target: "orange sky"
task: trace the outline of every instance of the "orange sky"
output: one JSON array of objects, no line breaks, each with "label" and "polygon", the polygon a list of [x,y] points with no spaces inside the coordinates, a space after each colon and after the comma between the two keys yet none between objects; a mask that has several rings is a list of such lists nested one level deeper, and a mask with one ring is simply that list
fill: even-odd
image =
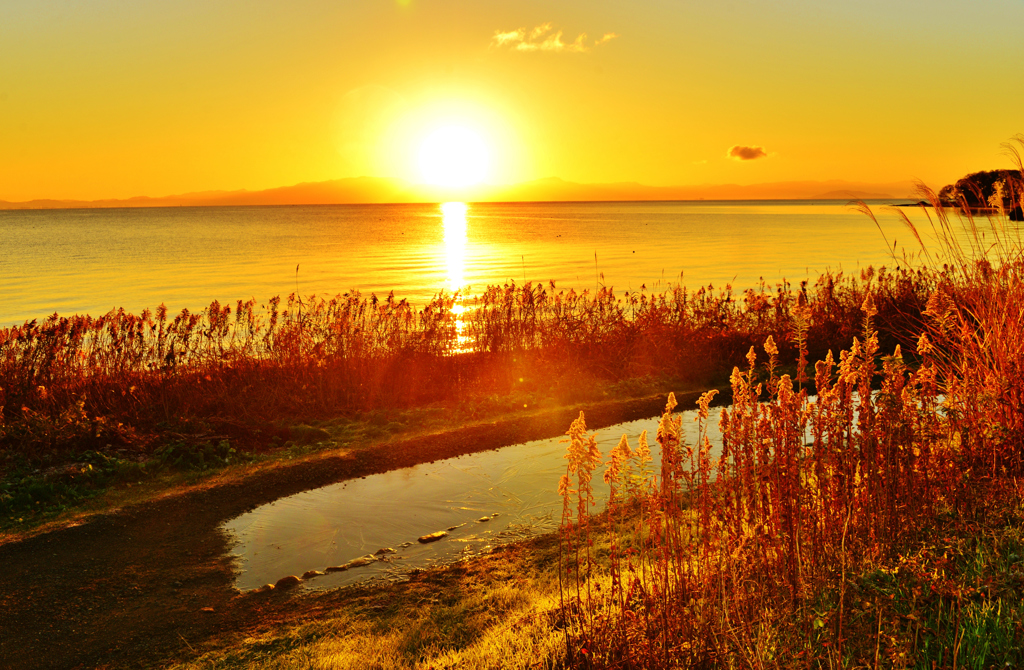
[{"label": "orange sky", "polygon": [[[474,129],[489,147],[492,183],[509,183],[551,176],[579,182],[637,181],[652,185],[840,179],[883,182],[920,178],[938,186],[966,172],[1009,165],[999,145],[1024,129],[1023,3],[1018,0],[900,2],[807,0],[707,2],[693,0],[553,2],[266,0],[11,0],[0,5],[0,199],[130,197],[218,189],[255,189],[363,175],[420,180],[415,152],[432,129],[451,123]],[[736,145],[736,154],[761,157],[741,161],[726,154]]]}]

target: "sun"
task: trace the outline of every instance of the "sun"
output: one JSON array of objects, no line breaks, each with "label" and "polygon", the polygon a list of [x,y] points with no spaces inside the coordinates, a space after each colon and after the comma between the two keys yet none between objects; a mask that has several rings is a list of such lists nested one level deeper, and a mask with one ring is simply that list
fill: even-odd
[{"label": "sun", "polygon": [[427,135],[420,146],[418,157],[419,172],[425,182],[432,185],[447,187],[463,187],[478,184],[486,180],[489,175],[490,163],[490,153],[489,148],[481,135],[468,127],[456,125],[448,125],[435,129]]}]

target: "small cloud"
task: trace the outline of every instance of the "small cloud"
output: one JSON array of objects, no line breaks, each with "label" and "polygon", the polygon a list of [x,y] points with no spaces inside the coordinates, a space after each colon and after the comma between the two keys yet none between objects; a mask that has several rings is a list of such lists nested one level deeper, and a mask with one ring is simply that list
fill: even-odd
[{"label": "small cloud", "polygon": [[764,148],[759,146],[749,146],[733,145],[728,151],[727,156],[734,159],[744,161],[753,160],[769,156]]},{"label": "small cloud", "polygon": [[566,43],[563,39],[563,31],[554,29],[550,22],[539,25],[528,31],[524,28],[508,31],[496,31],[492,37],[491,46],[500,48],[505,47],[524,52],[540,51],[551,52],[585,52],[594,46],[599,46],[617,37],[616,33],[607,33],[588,46],[586,33],[580,33],[574,41]]},{"label": "small cloud", "polygon": [[525,38],[525,30],[520,28],[521,29],[507,32],[496,31],[492,39],[492,44],[499,47],[504,46],[507,44],[514,44],[518,42],[522,42]]},{"label": "small cloud", "polygon": [[709,163],[707,159],[702,159],[704,160],[693,161],[694,166],[695,165],[701,165]]}]

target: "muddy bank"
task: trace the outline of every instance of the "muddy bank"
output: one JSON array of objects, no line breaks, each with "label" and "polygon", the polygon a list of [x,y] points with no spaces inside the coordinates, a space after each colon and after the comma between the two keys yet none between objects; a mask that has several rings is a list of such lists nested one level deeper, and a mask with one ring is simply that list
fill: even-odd
[{"label": "muddy bank", "polygon": [[[311,488],[430,461],[563,434],[580,409],[564,408],[533,415],[513,418],[385,444],[363,450],[332,453],[299,462],[271,465],[241,479],[171,495],[114,513],[91,518],[87,522],[0,546],[0,659],[10,668],[92,667],[101,665],[131,667],[151,665],[166,657],[197,653],[206,640],[229,631],[257,630],[272,623],[316,612],[320,602],[341,596],[297,597],[301,590],[269,595],[241,595],[233,588],[233,566],[226,555],[229,540],[217,529],[220,523],[258,505]],[[592,429],[659,414],[665,405],[664,395],[625,402],[596,403],[585,407],[588,425]],[[679,395],[680,408],[691,408],[699,394]]]}]

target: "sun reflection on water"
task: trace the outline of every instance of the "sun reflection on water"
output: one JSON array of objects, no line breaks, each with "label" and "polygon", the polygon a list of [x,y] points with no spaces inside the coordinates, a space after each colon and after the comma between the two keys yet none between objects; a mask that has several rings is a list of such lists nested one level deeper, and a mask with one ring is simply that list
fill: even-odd
[{"label": "sun reflection on water", "polygon": [[460,290],[464,284],[467,232],[467,222],[466,215],[468,208],[464,202],[447,202],[440,205],[444,230],[444,239],[446,251],[448,274],[448,288],[453,292]]},{"label": "sun reflection on water", "polygon": [[440,205],[443,226],[448,275],[448,288],[456,297],[452,310],[455,320],[456,340],[456,351],[465,351],[469,349],[469,338],[464,334],[465,324],[463,317],[466,311],[463,301],[462,291],[465,283],[467,234],[467,216],[468,206],[462,202],[447,202]]}]

